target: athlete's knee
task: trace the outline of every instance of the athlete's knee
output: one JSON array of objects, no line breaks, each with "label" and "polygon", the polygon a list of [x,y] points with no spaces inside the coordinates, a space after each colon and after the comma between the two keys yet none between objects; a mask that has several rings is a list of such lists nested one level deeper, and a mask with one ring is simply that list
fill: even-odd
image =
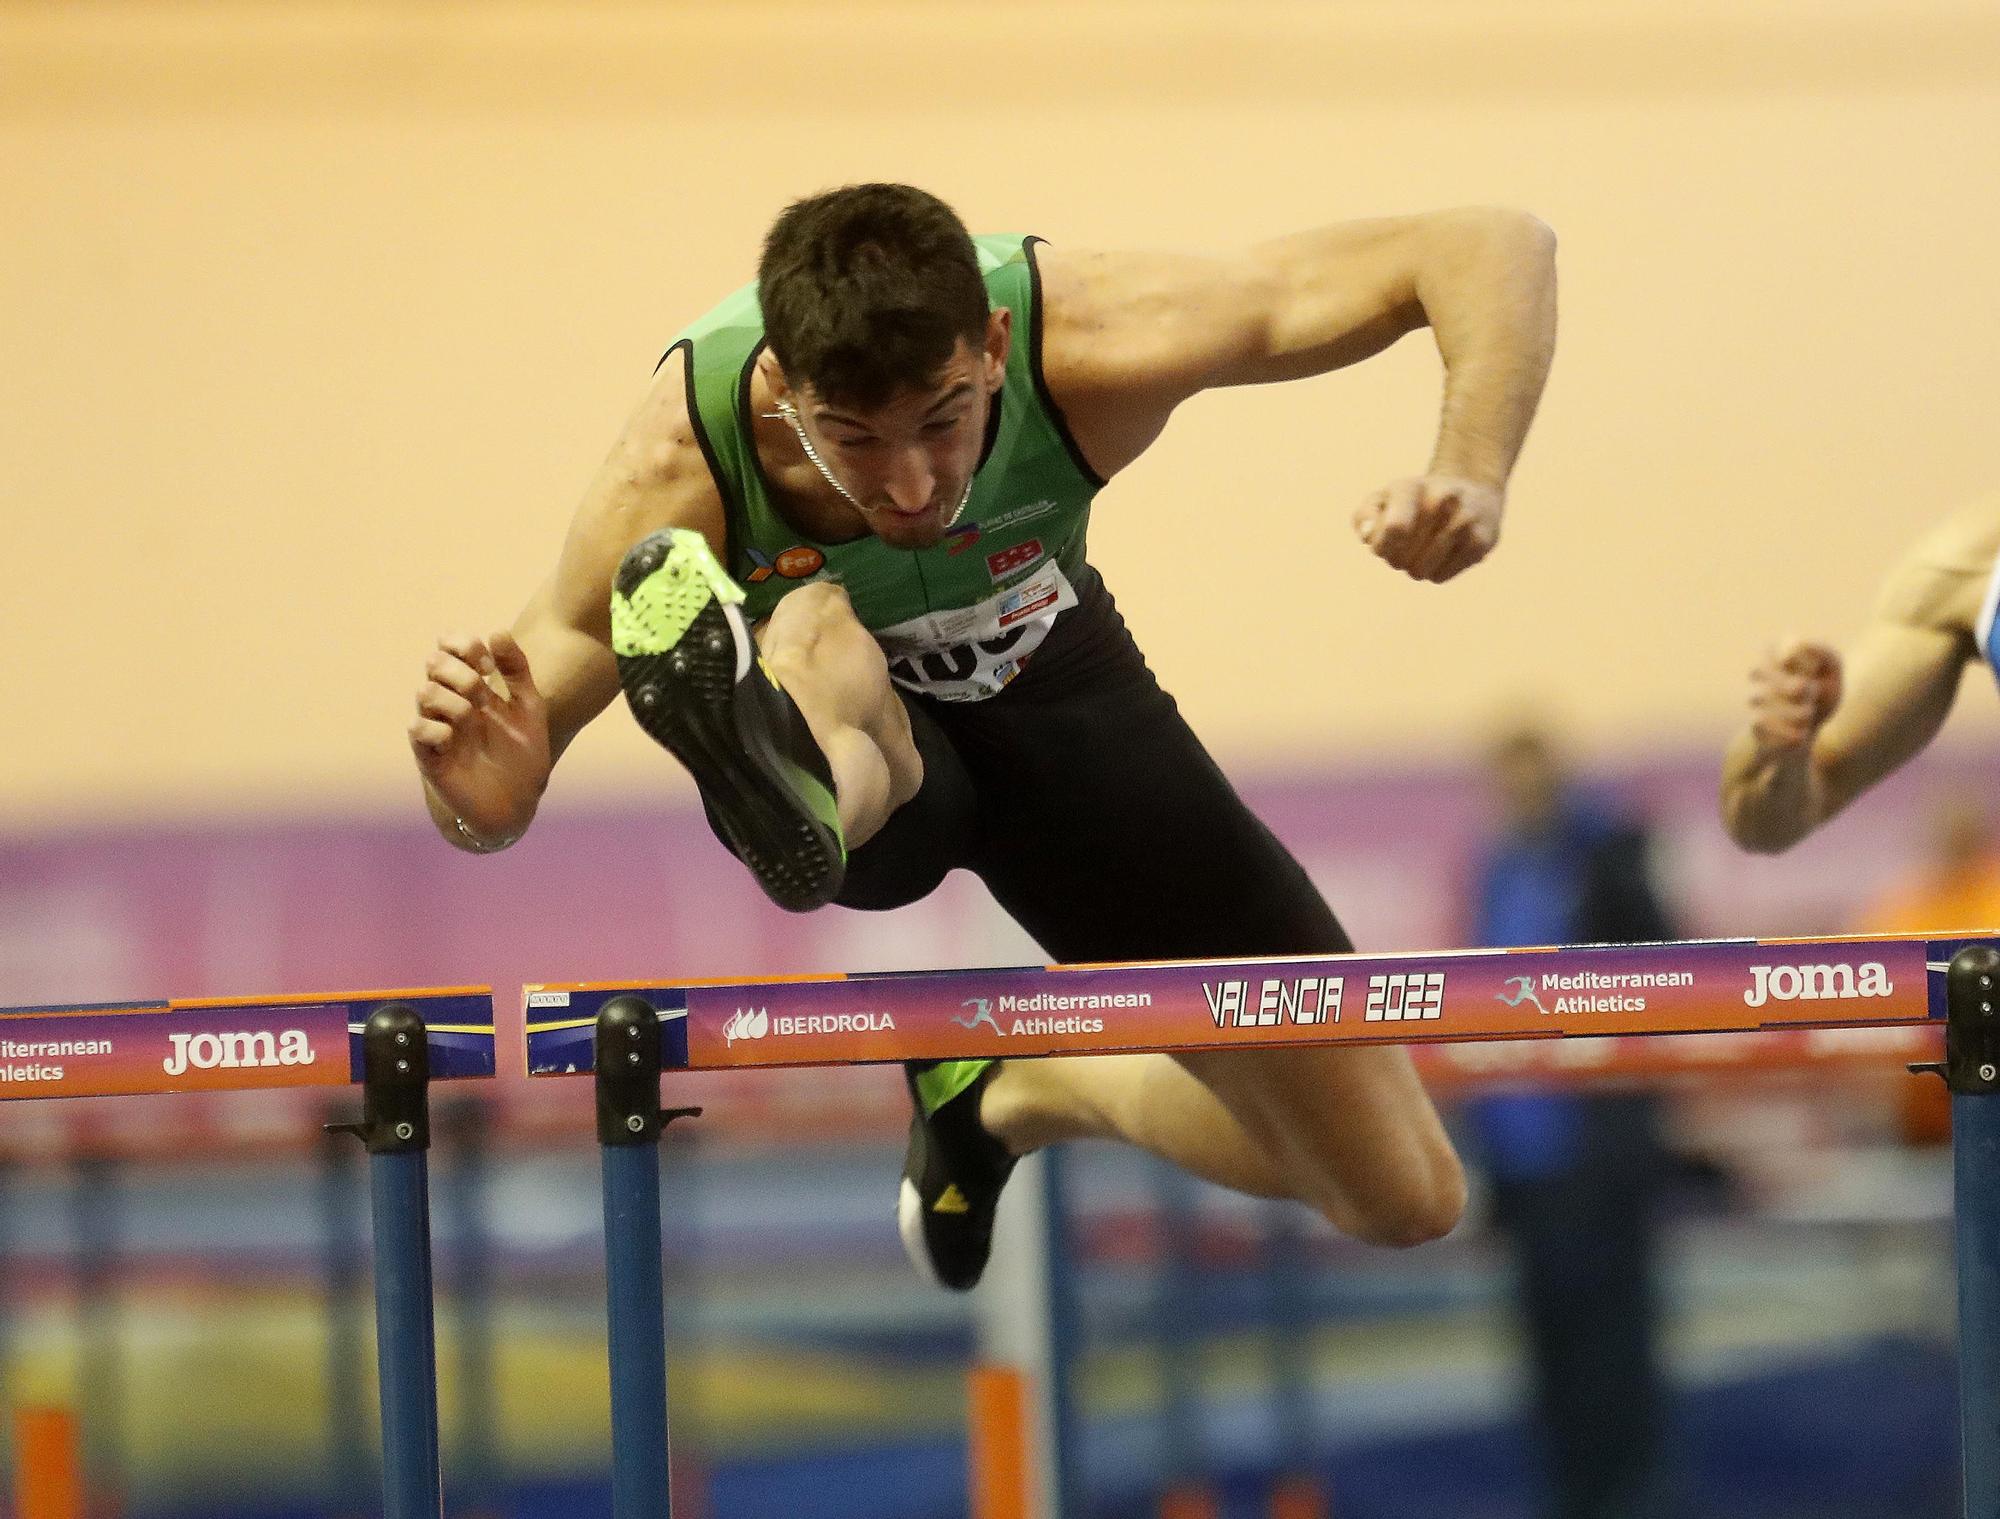
[{"label": "athlete's knee", "polygon": [[1467,1185],[1464,1171],[1455,1153],[1446,1149],[1412,1185],[1401,1206],[1385,1220],[1383,1244],[1405,1247],[1427,1243],[1447,1236],[1462,1219],[1467,1203]]},{"label": "athlete's knee", "polygon": [[773,613],[773,621],[781,617],[839,618],[854,619],[855,615],[846,589],[835,580],[811,581],[798,587],[780,599]]},{"label": "athlete's knee", "polygon": [[837,651],[857,635],[872,646],[873,641],[859,623],[845,589],[832,582],[813,582],[790,592],[779,601],[761,631],[760,641],[767,658],[774,662],[816,657],[823,645],[833,645]]},{"label": "athlete's knee", "polygon": [[1463,1167],[1449,1145],[1403,1166],[1364,1199],[1349,1195],[1327,1201],[1320,1209],[1336,1227],[1366,1243],[1405,1249],[1434,1241],[1450,1233],[1463,1216],[1467,1201],[1467,1186]]},{"label": "athlete's knee", "polygon": [[845,722],[872,729],[877,709],[893,699],[885,656],[873,636],[855,616],[845,592],[835,584],[815,583],[785,596],[763,629],[761,646],[765,658],[778,679],[797,694],[826,705]]}]

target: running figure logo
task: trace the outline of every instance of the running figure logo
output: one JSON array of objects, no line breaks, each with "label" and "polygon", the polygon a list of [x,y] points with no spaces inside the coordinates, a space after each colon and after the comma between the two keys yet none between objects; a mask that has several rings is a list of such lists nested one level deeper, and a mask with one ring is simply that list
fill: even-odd
[{"label": "running figure logo", "polygon": [[989,998],[970,998],[960,1005],[976,1009],[970,1018],[963,1015],[953,1015],[951,1022],[970,1031],[983,1023],[990,1027],[997,1036],[1003,1036],[1004,1032],[994,1019]]},{"label": "running figure logo", "polygon": [[1523,1001],[1532,1002],[1539,1012],[1546,1016],[1549,1012],[1541,1003],[1534,989],[1532,976],[1509,977],[1505,984],[1515,989],[1512,995],[1505,993],[1496,994],[1496,999],[1511,1007],[1519,1007]]}]

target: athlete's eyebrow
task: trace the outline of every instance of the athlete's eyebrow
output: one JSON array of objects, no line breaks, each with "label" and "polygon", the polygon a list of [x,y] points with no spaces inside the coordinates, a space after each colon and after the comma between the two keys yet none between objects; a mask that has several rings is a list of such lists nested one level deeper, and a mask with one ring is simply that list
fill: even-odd
[{"label": "athlete's eyebrow", "polygon": [[817,414],[817,420],[824,426],[840,426],[864,432],[872,431],[868,423],[860,419],[827,409],[821,408]]},{"label": "athlete's eyebrow", "polygon": [[973,389],[970,380],[962,380],[937,400],[925,413],[927,418],[934,417],[942,411],[964,399]]},{"label": "athlete's eyebrow", "polygon": [[[962,380],[932,403],[923,415],[926,420],[934,418],[941,412],[963,400],[973,389],[971,380]],[[824,426],[839,425],[866,432],[874,430],[868,422],[822,405],[817,411],[817,420]]]}]

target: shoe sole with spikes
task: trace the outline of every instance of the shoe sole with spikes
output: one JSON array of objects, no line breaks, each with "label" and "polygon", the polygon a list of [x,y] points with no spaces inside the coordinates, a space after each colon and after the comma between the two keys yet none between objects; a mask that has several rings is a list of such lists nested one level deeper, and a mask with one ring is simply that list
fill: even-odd
[{"label": "shoe sole with spikes", "polygon": [[699,532],[668,528],[643,539],[628,552],[618,569],[612,602],[613,649],[628,705],[640,727],[688,768],[724,835],[773,901],[791,911],[810,911],[833,900],[844,877],[845,854],[830,770],[794,702],[760,658],[741,605],[745,594],[721,567]]}]

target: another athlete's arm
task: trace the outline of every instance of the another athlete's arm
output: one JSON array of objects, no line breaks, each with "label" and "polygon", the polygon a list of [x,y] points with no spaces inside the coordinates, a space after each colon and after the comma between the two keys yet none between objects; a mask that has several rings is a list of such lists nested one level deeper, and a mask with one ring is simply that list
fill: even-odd
[{"label": "another athlete's arm", "polygon": [[1553,354],[1556,320],[1555,237],[1541,221],[1517,211],[1475,208],[1337,225],[1260,244],[1233,258],[1045,252],[1045,367],[1049,385],[1087,457],[1107,477],[1133,460],[1155,439],[1178,403],[1203,389],[1297,379],[1357,364],[1418,327],[1431,327],[1445,367],[1445,387],[1437,439],[1427,473],[1376,492],[1355,515],[1356,530],[1380,558],[1422,580],[1444,580],[1484,558],[1497,538],[1505,487],[1537,406]]},{"label": "another athlete's arm", "polygon": [[1729,746],[1723,765],[1721,808],[1726,829],[1743,848],[1773,854],[1803,839],[1922,750],[1938,732],[1950,710],[1966,663],[1978,655],[1973,629],[2000,537],[2000,505],[1982,504],[1950,520],[1920,541],[1886,581],[1872,615],[1844,657],[1824,644],[1793,640],[1769,650],[1750,673],[1750,721]]},{"label": "another athlete's arm", "polygon": [[666,364],[603,464],[575,514],[556,567],[508,629],[483,639],[464,632],[441,638],[428,660],[408,735],[432,818],[442,836],[461,849],[486,853],[515,841],[530,824],[555,763],[576,735],[618,695],[618,675],[610,646],[609,597],[617,564],[636,541],[666,525],[702,530],[719,553],[724,550],[725,522],[721,500],[689,422],[682,365],[677,354]]}]

